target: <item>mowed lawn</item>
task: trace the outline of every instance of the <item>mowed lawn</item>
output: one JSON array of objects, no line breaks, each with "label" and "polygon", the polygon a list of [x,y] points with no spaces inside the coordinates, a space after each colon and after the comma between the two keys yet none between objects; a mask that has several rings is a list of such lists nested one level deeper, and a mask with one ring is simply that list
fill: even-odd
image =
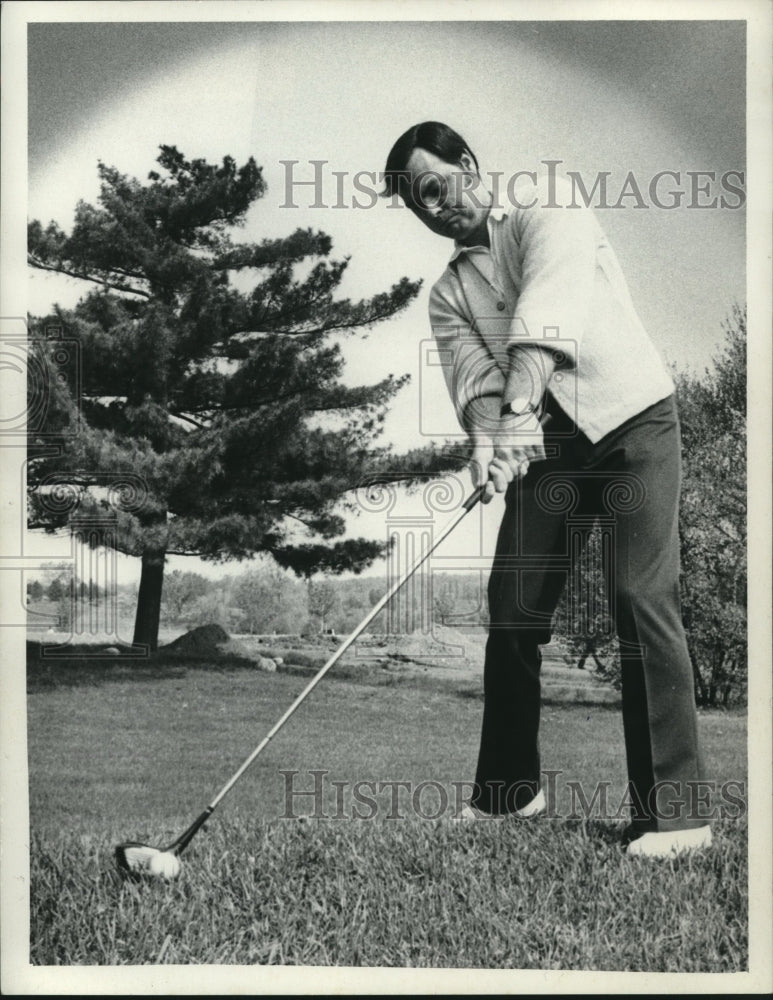
[{"label": "mowed lawn", "polygon": [[[157,844],[175,838],[221,787],[304,686],[306,677],[241,669],[166,668],[129,678],[123,668],[90,668],[60,684],[55,674],[29,690],[32,959],[34,964],[239,963],[672,971],[739,971],[747,968],[747,876],[745,820],[733,801],[715,827],[715,847],[704,855],[663,863],[627,860],[618,840],[625,823],[625,771],[620,712],[585,706],[544,706],[541,741],[543,768],[552,771],[551,818],[466,825],[449,820],[474,773],[483,701],[424,683],[326,677],[242,779],[184,855],[183,873],[176,883],[123,881],[114,871],[111,848],[120,840],[135,839]],[[745,718],[736,712],[700,715],[709,775],[739,798],[746,778]],[[573,781],[590,802],[596,782],[605,784],[606,815],[600,815],[598,801],[585,817]],[[320,817],[300,822],[287,817],[302,814]]]}]

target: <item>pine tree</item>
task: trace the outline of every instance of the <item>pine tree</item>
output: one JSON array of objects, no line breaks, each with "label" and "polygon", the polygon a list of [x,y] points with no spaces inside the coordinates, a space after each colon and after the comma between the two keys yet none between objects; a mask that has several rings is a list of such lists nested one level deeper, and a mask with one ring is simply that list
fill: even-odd
[{"label": "pine tree", "polygon": [[[100,162],[101,190],[97,207],[79,201],[71,234],[33,220],[28,231],[29,262],[33,267],[73,276],[94,285],[72,310],[58,309],[33,324],[38,367],[48,371],[45,422],[30,435],[30,526],[55,530],[72,520],[73,505],[51,503],[52,482],[75,492],[79,515],[106,508],[105,484],[125,476],[132,502],[117,505],[117,548],[143,560],[133,641],[156,649],[166,555],[187,554],[217,561],[271,553],[280,565],[302,571],[360,571],[383,551],[383,544],[359,539],[340,540],[345,522],[336,508],[366,477],[382,469],[426,472],[460,466],[460,459],[433,448],[401,459],[376,443],[387,407],[407,378],[390,376],[372,385],[345,387],[340,380],[344,362],[340,341],[345,333],[364,330],[397,314],[414,299],[421,284],[404,278],[387,291],[357,302],[335,297],[349,261],[331,259],[331,239],[324,233],[301,228],[284,238],[236,243],[234,235],[266,188],[261,169],[252,158],[240,168],[229,156],[218,166],[185,158],[175,147],[164,146],[145,185]],[[77,342],[80,368],[60,364],[54,377],[56,341],[45,338],[52,325]],[[302,525],[312,541],[294,544],[291,525]]]}]

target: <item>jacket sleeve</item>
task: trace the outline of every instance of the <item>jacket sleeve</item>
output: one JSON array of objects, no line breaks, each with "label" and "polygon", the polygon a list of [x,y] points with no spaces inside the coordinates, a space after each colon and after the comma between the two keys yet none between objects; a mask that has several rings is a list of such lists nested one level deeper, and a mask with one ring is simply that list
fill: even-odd
[{"label": "jacket sleeve", "polygon": [[448,389],[460,426],[469,434],[477,430],[485,430],[492,419],[494,411],[498,417],[500,402],[505,382],[504,375],[473,322],[465,315],[462,303],[457,301],[452,287],[442,280],[433,287],[430,295],[429,312],[433,336],[438,346],[440,362]]},{"label": "jacket sleeve", "polygon": [[523,203],[536,202],[531,208],[512,211],[505,224],[503,253],[515,255],[521,278],[521,289],[511,325],[508,346],[544,343],[545,329],[556,330],[561,342],[561,350],[574,362],[592,306],[600,232],[591,211],[583,206],[571,208],[571,189],[567,182],[556,177],[552,200],[545,179],[540,180]]}]

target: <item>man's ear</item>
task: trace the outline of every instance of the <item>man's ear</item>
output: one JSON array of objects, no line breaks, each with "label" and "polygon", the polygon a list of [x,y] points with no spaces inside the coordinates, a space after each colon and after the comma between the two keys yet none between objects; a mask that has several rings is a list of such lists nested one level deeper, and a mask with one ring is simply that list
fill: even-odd
[{"label": "man's ear", "polygon": [[477,174],[477,169],[474,161],[470,153],[466,149],[461,153],[459,161],[464,170],[470,171]]}]

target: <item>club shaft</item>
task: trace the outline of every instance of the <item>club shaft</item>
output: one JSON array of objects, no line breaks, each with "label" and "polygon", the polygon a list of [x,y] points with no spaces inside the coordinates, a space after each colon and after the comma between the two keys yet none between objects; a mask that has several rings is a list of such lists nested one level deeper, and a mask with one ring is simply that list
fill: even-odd
[{"label": "club shaft", "polygon": [[478,487],[464,503],[459,513],[440,533],[431,546],[416,559],[410,568],[388,591],[376,604],[307,685],[241,766],[217,794],[208,807],[210,813],[230,790],[317,685],[371,622],[463,519],[483,495],[483,487]]}]

